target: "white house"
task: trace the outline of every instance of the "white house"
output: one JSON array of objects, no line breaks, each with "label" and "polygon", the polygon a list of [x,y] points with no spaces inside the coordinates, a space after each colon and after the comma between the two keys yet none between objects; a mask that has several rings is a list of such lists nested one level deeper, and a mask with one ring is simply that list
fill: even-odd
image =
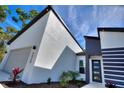
[{"label": "white house", "polygon": [[70,32],[68,28],[59,15],[55,12],[51,6],[48,6],[36,17],[14,37],[9,41],[8,42],[8,46],[7,52],[4,58],[2,63],[0,65],[0,81],[5,81],[10,80],[10,75],[12,72],[12,68],[17,67],[23,68],[24,69],[22,73],[20,75],[20,79],[24,82],[28,84],[37,83],[42,83],[47,82],[48,78],[51,78],[52,82],[58,82],[60,79],[60,75],[65,71],[78,71],[80,74],[79,80],[80,79],[86,80],[87,83],[98,82],[96,83],[101,83],[105,84],[106,82],[111,81],[117,85],[117,87],[124,87],[124,32],[124,28],[98,28],[98,37],[85,36],[85,50],[83,50]]},{"label": "white house", "polygon": [[[82,48],[80,46],[69,31],[69,30],[59,15],[53,10],[51,6],[49,6],[46,8],[36,17],[13,38],[8,42],[8,49],[0,68],[1,69],[0,73],[6,73],[11,74],[12,72],[12,68],[17,67],[24,68],[23,72],[20,76],[21,80],[26,83],[28,84],[37,83],[47,82],[47,79],[50,77],[53,82],[55,82],[59,81],[60,75],[65,71],[78,71],[80,70],[82,78],[85,79],[84,72],[84,67],[85,65],[83,61],[79,62],[81,66],[79,66],[78,59],[85,60],[78,56],[78,53],[83,52]],[[4,81],[4,77],[0,75],[0,81]]]}]

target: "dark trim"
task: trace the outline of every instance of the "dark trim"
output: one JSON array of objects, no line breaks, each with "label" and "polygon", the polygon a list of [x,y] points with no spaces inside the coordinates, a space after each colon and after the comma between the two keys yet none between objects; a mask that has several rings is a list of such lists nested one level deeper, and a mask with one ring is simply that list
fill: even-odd
[{"label": "dark trim", "polygon": [[100,33],[101,31],[108,32],[124,32],[124,28],[120,27],[98,27],[97,29],[98,33],[98,37],[100,37]]},{"label": "dark trim", "polygon": [[121,47],[117,48],[111,48],[101,49],[101,51],[108,51],[119,50],[124,50],[124,47]]},{"label": "dark trim", "polygon": [[105,74],[111,74],[120,75],[124,75],[124,72],[120,72],[108,71],[104,71]]},{"label": "dark trim", "polygon": [[115,51],[113,52],[102,52],[102,54],[124,54],[124,51]]},{"label": "dark trim", "polygon": [[108,78],[120,80],[124,80],[124,77],[118,76],[105,75],[103,76],[106,78]]},{"label": "dark trim", "polygon": [[124,65],[123,61],[122,63],[104,63],[103,61],[103,65],[106,66],[124,66]]},{"label": "dark trim", "polygon": [[124,71],[124,68],[116,67],[104,67],[104,70],[113,70]]},{"label": "dark trim", "polygon": [[[101,65],[101,61],[99,60],[92,60],[92,81],[95,82],[102,82],[102,78]],[[99,67],[99,69],[97,69],[100,73],[100,80],[94,80],[93,76],[94,78],[94,73],[93,75],[94,71],[93,64],[94,61],[98,61],[97,67],[98,65]],[[96,65],[95,64],[95,66],[96,66]],[[95,70],[96,70],[96,69],[95,68]]]},{"label": "dark trim", "polygon": [[100,40],[100,38],[99,37],[91,36],[84,36],[85,39],[95,39]]},{"label": "dark trim", "polygon": [[75,54],[78,56],[83,55],[85,55],[85,52],[80,52]]},{"label": "dark trim", "polygon": [[124,59],[103,59],[103,62],[124,62]]},{"label": "dark trim", "polygon": [[102,56],[104,60],[104,58],[124,58],[124,55],[111,55],[109,56],[105,55],[107,56]]},{"label": "dark trim", "polygon": [[60,20],[60,18],[56,12],[54,10],[51,5],[47,5],[49,6],[47,7],[37,16],[27,25],[20,31],[10,40],[9,39],[8,44],[10,44],[15,40],[23,33],[36,22],[47,13],[51,10],[52,10],[55,15],[61,23],[66,29],[68,32],[72,37],[81,49],[83,50],[83,49],[74,37],[71,33],[70,31],[65,24],[66,23],[63,23],[62,19],[61,21],[62,17]]},{"label": "dark trim", "polygon": [[119,31],[120,32],[124,32],[124,28],[118,27],[98,27],[98,29],[97,27],[98,31],[109,31],[107,32],[111,31],[114,32],[112,31],[117,32]]}]

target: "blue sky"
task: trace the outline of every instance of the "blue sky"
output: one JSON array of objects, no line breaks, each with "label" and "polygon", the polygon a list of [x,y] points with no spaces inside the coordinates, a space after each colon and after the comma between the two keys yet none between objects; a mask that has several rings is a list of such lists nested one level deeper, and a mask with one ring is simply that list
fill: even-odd
[{"label": "blue sky", "polygon": [[[124,6],[92,6],[81,5],[83,6],[53,6],[53,7],[62,18],[67,25],[71,32],[80,44],[83,48],[84,46],[84,40],[83,36],[86,35],[93,36],[97,36],[97,27],[124,27]],[[11,16],[9,16],[8,17],[5,23],[0,23],[0,26],[5,27],[6,25],[10,25],[13,26],[18,29],[21,29],[21,23],[18,23],[18,26],[16,23],[12,22],[11,17],[12,16],[14,15],[17,16],[16,12],[15,11],[16,8],[21,8],[25,10],[26,11],[28,11],[32,9],[35,9],[39,11],[41,11],[47,6],[21,6],[15,5],[17,6],[11,5],[13,6],[9,6],[9,7],[12,12]]]},{"label": "blue sky", "polygon": [[32,9],[38,10],[39,12],[43,10],[46,6],[31,6],[30,4],[30,6],[16,5],[12,5],[8,6],[12,13],[13,14],[9,15],[4,23],[0,23],[0,26],[4,27],[3,28],[10,25],[11,26],[12,26],[19,30],[23,27],[22,26],[21,24],[23,23],[19,22],[18,24],[13,21],[12,20],[12,16],[16,16],[18,18],[16,11],[16,8],[21,8],[25,11],[27,12],[31,10]]}]

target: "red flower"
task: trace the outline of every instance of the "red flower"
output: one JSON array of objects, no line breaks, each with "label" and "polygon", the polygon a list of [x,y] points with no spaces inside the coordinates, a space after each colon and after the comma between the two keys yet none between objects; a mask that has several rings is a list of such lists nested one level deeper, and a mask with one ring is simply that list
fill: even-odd
[{"label": "red flower", "polygon": [[13,80],[15,83],[17,75],[22,72],[23,69],[18,68],[20,67],[16,67],[12,69],[13,75]]}]

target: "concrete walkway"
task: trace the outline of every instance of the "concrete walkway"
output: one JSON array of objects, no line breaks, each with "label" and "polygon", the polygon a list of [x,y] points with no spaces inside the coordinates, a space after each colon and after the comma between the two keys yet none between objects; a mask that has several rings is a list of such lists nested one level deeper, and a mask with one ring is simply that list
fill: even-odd
[{"label": "concrete walkway", "polygon": [[88,84],[82,87],[83,88],[105,88],[105,85],[100,83],[91,83],[89,84]]}]

